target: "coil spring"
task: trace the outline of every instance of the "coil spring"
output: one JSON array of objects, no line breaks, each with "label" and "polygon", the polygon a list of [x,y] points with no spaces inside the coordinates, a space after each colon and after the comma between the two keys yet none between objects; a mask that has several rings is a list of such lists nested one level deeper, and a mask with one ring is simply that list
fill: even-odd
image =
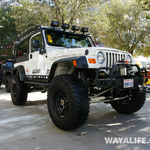
[{"label": "coil spring", "polygon": [[87,86],[87,77],[85,73],[83,72],[78,72],[78,75],[82,82]]}]

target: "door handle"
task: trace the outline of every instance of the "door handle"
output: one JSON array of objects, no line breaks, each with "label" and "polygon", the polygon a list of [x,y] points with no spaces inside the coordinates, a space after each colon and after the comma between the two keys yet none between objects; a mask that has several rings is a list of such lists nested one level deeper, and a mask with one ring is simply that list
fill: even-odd
[{"label": "door handle", "polygon": [[30,54],[30,59],[32,59],[32,54]]}]

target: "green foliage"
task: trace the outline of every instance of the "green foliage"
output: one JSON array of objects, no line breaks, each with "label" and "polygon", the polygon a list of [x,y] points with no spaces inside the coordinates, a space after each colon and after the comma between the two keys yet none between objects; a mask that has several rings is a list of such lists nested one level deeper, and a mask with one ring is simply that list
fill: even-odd
[{"label": "green foliage", "polygon": [[104,4],[101,8],[99,13],[101,17],[97,18],[97,29],[99,29],[99,33],[100,37],[99,38],[106,46],[115,48],[128,51],[132,54],[133,54],[134,51],[136,54],[139,54],[148,55],[146,52],[149,40],[150,27],[149,20],[147,20],[145,14],[136,2],[132,1],[132,2],[129,1],[125,2],[122,0],[112,0],[109,2]]},{"label": "green foliage", "polygon": [[138,4],[144,9],[142,10],[149,11],[150,11],[150,0],[137,0]]},{"label": "green foliage", "polygon": [[141,8],[145,11],[146,15],[146,19],[150,19],[150,0],[136,0]]},{"label": "green foliage", "polygon": [[69,23],[70,25],[75,24],[82,24],[80,23],[89,17],[89,13],[94,7],[98,7],[99,4],[101,4],[101,0],[52,0],[53,4],[53,9],[55,13],[53,13],[53,17],[58,21],[59,21],[60,24],[65,23]]},{"label": "green foliage", "polygon": [[[0,8],[0,57],[1,57],[0,59],[11,58],[11,52],[12,44],[15,38],[16,38],[17,32],[16,33],[15,19],[11,16],[12,12],[12,11],[11,7],[6,5],[2,5]],[[6,54],[9,56],[5,57],[7,56],[2,56],[2,54]]]},{"label": "green foliage", "polygon": [[99,3],[100,5],[100,0],[55,0],[49,0],[38,2],[35,0],[36,1],[24,0],[18,0],[18,1],[17,5],[14,5],[13,8],[13,17],[16,18],[16,22],[15,22],[18,29],[19,30],[23,29],[25,27],[29,24],[33,23],[34,24],[41,24],[49,27],[52,20],[56,20],[59,22],[60,26],[64,23],[69,23],[70,25],[75,24],[79,24],[79,19],[81,23],[82,22],[84,17],[87,19],[88,16],[87,15],[89,11],[90,8],[93,7],[98,6]]},{"label": "green foliage", "polygon": [[[32,23],[33,24],[39,24],[47,26],[50,26],[51,21],[56,20],[60,22],[60,26],[64,23],[68,23],[71,25],[75,24],[76,25],[89,27],[89,31],[94,38],[95,41],[97,37],[106,46],[120,49],[128,51],[131,53],[140,54],[146,56],[150,55],[149,48],[149,44],[150,22],[148,18],[149,4],[149,0],[126,1],[122,0],[38,0],[18,0],[11,6],[0,6],[0,26],[4,26],[0,30],[0,41],[1,45],[5,43],[6,46],[10,44],[14,39],[16,37],[16,33],[20,31],[28,25]],[[1,51],[5,49],[3,45]]]},{"label": "green foliage", "polygon": [[20,31],[26,27],[27,25],[32,24],[41,24],[46,26],[50,26],[51,20],[53,19],[52,14],[53,14],[52,10],[52,6],[47,3],[46,1],[40,2],[36,1],[24,0],[18,0],[18,3],[14,5],[13,6],[13,12],[12,14],[15,19],[16,19],[15,23],[17,27],[17,30]]}]

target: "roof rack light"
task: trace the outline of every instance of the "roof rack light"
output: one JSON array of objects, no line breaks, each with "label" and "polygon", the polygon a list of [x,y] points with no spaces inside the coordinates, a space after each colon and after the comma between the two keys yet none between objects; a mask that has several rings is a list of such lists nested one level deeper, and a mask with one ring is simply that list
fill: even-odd
[{"label": "roof rack light", "polygon": [[79,26],[73,25],[71,29],[72,30],[74,31],[73,33],[75,33],[75,31],[78,31],[79,31]]},{"label": "roof rack light", "polygon": [[84,27],[82,27],[81,29],[81,33],[82,31],[84,35],[85,32],[88,32],[88,28]]},{"label": "roof rack light", "polygon": [[51,25],[53,28],[54,30],[55,27],[59,27],[59,22],[57,21],[51,21]]},{"label": "roof rack light", "polygon": [[70,25],[65,23],[62,23],[64,24],[60,27],[63,29],[64,29],[64,32],[65,30],[70,28]]}]

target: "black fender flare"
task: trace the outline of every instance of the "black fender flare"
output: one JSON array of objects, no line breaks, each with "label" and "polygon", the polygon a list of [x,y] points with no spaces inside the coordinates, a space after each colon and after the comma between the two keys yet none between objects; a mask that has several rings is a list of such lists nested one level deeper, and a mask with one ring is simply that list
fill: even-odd
[{"label": "black fender flare", "polygon": [[24,67],[21,65],[18,66],[13,69],[12,75],[15,76],[13,75],[18,75],[20,79],[20,81],[24,81],[26,77]]},{"label": "black fender flare", "polygon": [[[52,79],[54,75],[55,71],[57,67],[57,64],[62,63],[69,63],[72,67],[76,69],[76,68],[80,69],[84,69],[88,68],[88,64],[87,60],[85,56],[77,56],[75,57],[63,58],[56,61],[52,64],[51,70],[49,76],[48,82],[50,82]],[[76,62],[77,66],[74,66],[73,61],[74,59]]]},{"label": "black fender flare", "polygon": [[[85,56],[79,56],[75,57],[65,58],[60,59],[53,63],[53,64],[64,63],[71,63],[71,65],[72,65],[76,68],[88,68],[88,65],[87,60]],[[77,66],[74,66],[73,64],[73,60],[75,60],[77,64]]]}]

